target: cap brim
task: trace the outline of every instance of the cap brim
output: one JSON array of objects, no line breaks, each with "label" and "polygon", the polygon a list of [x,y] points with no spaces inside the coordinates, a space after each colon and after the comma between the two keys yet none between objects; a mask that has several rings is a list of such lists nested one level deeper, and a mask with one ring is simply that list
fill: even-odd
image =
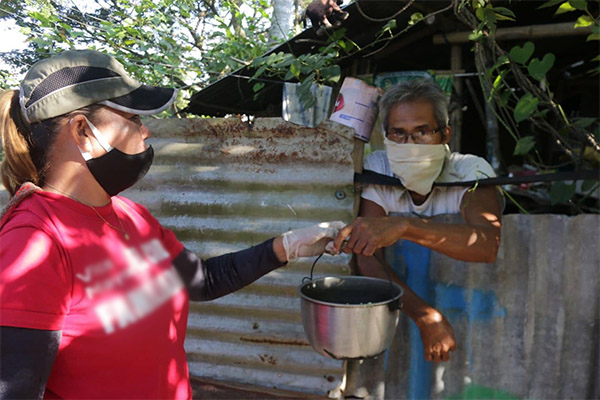
[{"label": "cap brim", "polygon": [[173,104],[177,96],[177,90],[170,88],[163,88],[144,85],[126,95],[99,102],[99,103],[124,112],[140,115],[151,115],[159,113],[163,111]]}]

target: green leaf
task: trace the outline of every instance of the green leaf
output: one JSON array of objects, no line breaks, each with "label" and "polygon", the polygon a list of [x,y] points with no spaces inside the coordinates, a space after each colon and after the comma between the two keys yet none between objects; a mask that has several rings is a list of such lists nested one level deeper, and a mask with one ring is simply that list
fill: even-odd
[{"label": "green leaf", "polygon": [[341,76],[341,70],[339,66],[337,65],[333,65],[335,66],[326,67],[321,70],[321,74],[322,74],[324,81],[334,83],[338,82]]},{"label": "green leaf", "polygon": [[594,21],[590,16],[586,15],[581,15],[577,20],[574,26],[574,28],[586,27],[591,25],[595,22]]},{"label": "green leaf", "polygon": [[487,7],[483,9],[483,18],[482,22],[484,22],[488,27],[491,31],[495,31],[497,21],[497,17],[495,11],[494,13],[494,9],[490,7]]},{"label": "green leaf", "polygon": [[286,81],[292,80],[295,76],[293,72],[291,70],[292,69],[288,70],[288,71],[283,79]]},{"label": "green leaf", "polygon": [[519,139],[516,145],[514,150],[513,155],[524,155],[528,153],[535,145],[535,140],[533,136],[526,136],[524,137]]},{"label": "green leaf", "polygon": [[477,41],[483,38],[483,32],[479,29],[469,34],[468,39],[471,41]]},{"label": "green leaf", "polygon": [[539,98],[533,97],[530,93],[526,93],[518,102],[514,110],[514,117],[516,122],[518,123],[522,121],[527,119],[537,108],[539,102]]},{"label": "green leaf", "polygon": [[508,72],[507,70],[503,71],[500,71],[502,72],[498,75],[497,75],[493,83],[488,100],[489,101],[495,96],[501,96],[502,90],[504,87],[503,79]]},{"label": "green leaf", "polygon": [[516,17],[514,13],[509,9],[504,7],[494,7],[493,9],[496,14],[496,18],[500,20],[508,20],[515,21]]},{"label": "green leaf", "polygon": [[310,90],[310,88],[314,83],[314,81],[316,77],[316,73],[314,72],[313,72],[302,80],[300,84],[300,88],[303,88],[303,90]]},{"label": "green leaf", "polygon": [[503,65],[509,63],[509,59],[507,56],[503,55],[498,58],[496,63],[490,68],[486,70],[486,74],[491,78],[493,75],[494,71]]},{"label": "green leaf", "polygon": [[411,14],[409,21],[408,20],[408,25],[414,25],[423,19],[423,14],[419,12],[418,12]]},{"label": "green leaf", "polygon": [[538,7],[537,8],[537,9],[541,9],[551,7],[566,1],[567,0],[550,0]]},{"label": "green leaf", "polygon": [[551,69],[553,65],[555,60],[555,56],[551,53],[547,53],[540,62],[539,58],[534,58],[528,65],[527,69],[530,75],[536,80],[541,81],[545,76],[547,72]]},{"label": "green leaf", "polygon": [[297,78],[299,78],[301,73],[301,66],[299,62],[298,61],[294,61],[290,66],[290,72]]},{"label": "green leaf", "polygon": [[265,85],[265,83],[263,82],[258,82],[253,86],[253,90],[255,93],[261,90]]},{"label": "green leaf", "polygon": [[263,75],[267,68],[267,65],[263,65],[258,68],[258,69],[254,74],[253,76],[254,78],[259,77]]},{"label": "green leaf", "polygon": [[484,19],[484,8],[482,7],[478,7],[480,8],[476,8],[475,13],[477,18],[481,21],[485,20]]},{"label": "green leaf", "polygon": [[545,118],[547,114],[548,114],[550,110],[549,109],[545,109],[540,111],[535,112],[532,116],[538,118]]},{"label": "green leaf", "polygon": [[585,128],[589,126],[593,123],[597,121],[597,118],[576,118],[578,119],[574,120],[573,125],[574,125],[581,128]]},{"label": "green leaf", "polygon": [[397,23],[396,19],[391,19],[393,20],[388,21],[386,25],[381,29],[383,30],[392,30],[397,28]]},{"label": "green leaf", "polygon": [[311,71],[315,71],[314,70],[313,66],[312,66],[301,64],[300,67],[300,75],[305,75],[311,73]]},{"label": "green leaf", "polygon": [[340,28],[342,29],[335,30],[331,36],[330,40],[333,42],[337,41],[344,37],[347,31],[347,28]]},{"label": "green leaf", "polygon": [[569,12],[577,10],[567,2],[565,2],[559,7],[555,13],[555,15],[563,14]]},{"label": "green leaf", "polygon": [[509,52],[509,56],[511,60],[520,64],[525,64],[529,59],[532,55],[535,49],[534,43],[528,40],[522,47],[518,46],[514,46]]},{"label": "green leaf", "polygon": [[500,94],[499,97],[496,98],[496,101],[499,106],[504,107],[508,104],[508,101],[511,95],[511,91],[510,90],[506,90]]},{"label": "green leaf", "polygon": [[568,185],[561,181],[553,182],[549,193],[552,205],[560,203],[567,203],[573,196],[575,194],[576,186],[575,182]]},{"label": "green leaf", "polygon": [[587,9],[587,1],[585,0],[568,0],[569,4],[576,9],[583,11]]}]

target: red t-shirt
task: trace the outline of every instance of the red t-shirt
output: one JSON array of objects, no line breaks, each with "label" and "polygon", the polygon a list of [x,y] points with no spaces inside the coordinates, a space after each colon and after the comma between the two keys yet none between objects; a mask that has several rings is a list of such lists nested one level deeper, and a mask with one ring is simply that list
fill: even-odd
[{"label": "red t-shirt", "polygon": [[[173,399],[192,398],[184,344],[189,307],[188,294],[171,262],[184,248],[171,231],[166,229],[143,207],[123,197],[113,197],[109,205],[96,209],[102,218],[90,207],[58,194],[39,191],[26,198],[4,219],[0,234],[0,325],[47,330],[62,330],[59,350],[46,386],[46,397],[79,398]],[[121,231],[121,224],[128,237]]]}]

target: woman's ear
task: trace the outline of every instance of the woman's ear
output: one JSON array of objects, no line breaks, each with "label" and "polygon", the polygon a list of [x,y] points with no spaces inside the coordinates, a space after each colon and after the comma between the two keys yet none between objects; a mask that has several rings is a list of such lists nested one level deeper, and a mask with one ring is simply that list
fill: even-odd
[{"label": "woman's ear", "polygon": [[443,131],[442,144],[447,144],[449,143],[452,136],[452,128],[448,125],[443,128]]},{"label": "woman's ear", "polygon": [[86,160],[92,157],[90,154],[93,150],[93,144],[91,140],[93,136],[89,127],[83,115],[76,115],[75,117],[71,118],[68,124],[68,129],[71,136],[78,147],[79,147],[80,151]]}]

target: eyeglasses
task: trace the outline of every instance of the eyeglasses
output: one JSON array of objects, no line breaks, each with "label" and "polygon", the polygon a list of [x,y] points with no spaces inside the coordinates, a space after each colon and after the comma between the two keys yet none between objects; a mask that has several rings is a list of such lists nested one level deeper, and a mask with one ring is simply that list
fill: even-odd
[{"label": "eyeglasses", "polygon": [[399,143],[407,143],[410,136],[414,143],[428,143],[432,141],[437,133],[442,131],[444,127],[436,129],[426,128],[420,128],[410,133],[406,132],[402,129],[391,128],[387,131],[386,135],[389,140]]}]

